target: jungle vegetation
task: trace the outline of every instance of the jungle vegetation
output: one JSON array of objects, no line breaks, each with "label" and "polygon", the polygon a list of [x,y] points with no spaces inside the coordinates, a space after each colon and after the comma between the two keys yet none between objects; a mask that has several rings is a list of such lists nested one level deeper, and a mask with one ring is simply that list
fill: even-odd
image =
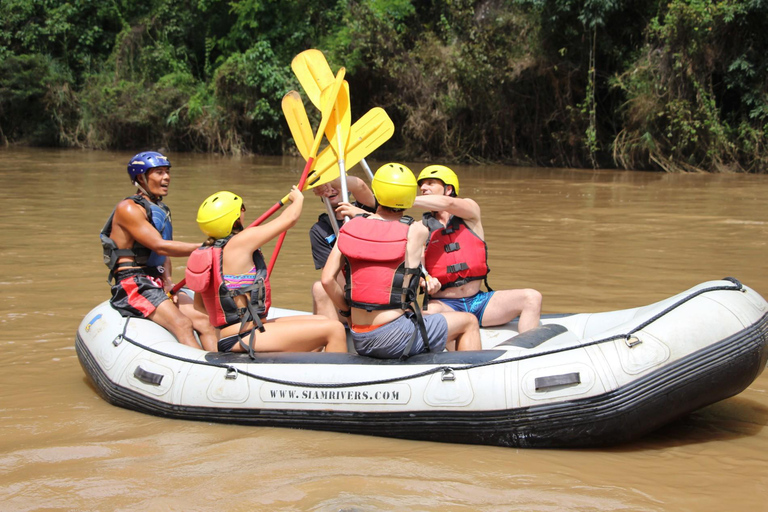
[{"label": "jungle vegetation", "polygon": [[289,89],[301,90],[289,67],[293,56],[309,47],[323,50],[334,70],[346,66],[355,118],[374,106],[384,106],[397,127],[395,139],[385,146],[402,158],[421,160],[496,162],[523,165],[652,169],[668,171],[765,172],[768,168],[768,1],[762,0],[239,0],[0,0],[0,143],[134,149],[165,147],[178,151],[275,154],[291,151],[292,142],[280,110],[280,100]]}]

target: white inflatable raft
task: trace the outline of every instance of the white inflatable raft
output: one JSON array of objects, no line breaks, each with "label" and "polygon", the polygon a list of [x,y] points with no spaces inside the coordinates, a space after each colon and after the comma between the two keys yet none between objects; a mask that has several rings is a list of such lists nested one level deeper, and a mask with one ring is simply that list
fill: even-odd
[{"label": "white inflatable raft", "polygon": [[[76,347],[82,367],[100,393],[110,404],[169,418],[323,430],[424,440],[525,447],[576,447],[614,444],[630,441],[692,411],[741,392],[764,370],[768,356],[768,304],[759,294],[732,279],[705,283],[650,306],[604,313],[545,316],[540,327],[518,336],[515,323],[483,331],[483,351],[420,354],[405,361],[372,359],[354,354],[308,353],[267,353],[252,361],[246,354],[208,353],[179,344],[171,334],[151,321],[123,318],[105,302],[87,314],[77,330]],[[274,317],[300,313],[274,309]]]}]

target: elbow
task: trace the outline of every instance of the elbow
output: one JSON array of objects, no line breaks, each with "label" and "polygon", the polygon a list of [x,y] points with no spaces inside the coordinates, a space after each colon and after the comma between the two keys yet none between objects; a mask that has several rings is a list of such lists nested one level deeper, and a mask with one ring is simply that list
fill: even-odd
[{"label": "elbow", "polygon": [[330,289],[331,289],[332,285],[335,281],[334,277],[326,274],[326,272],[323,272],[321,276],[321,283],[323,287],[328,293]]},{"label": "elbow", "polygon": [[338,284],[336,280],[336,274],[333,272],[326,266],[323,270],[321,277],[321,283],[326,292],[330,295],[334,289]]}]

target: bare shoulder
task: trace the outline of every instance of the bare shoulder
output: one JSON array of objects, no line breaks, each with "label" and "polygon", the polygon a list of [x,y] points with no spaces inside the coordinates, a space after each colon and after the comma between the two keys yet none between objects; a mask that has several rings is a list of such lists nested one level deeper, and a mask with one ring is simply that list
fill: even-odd
[{"label": "bare shoulder", "polygon": [[429,232],[428,228],[421,222],[414,222],[409,226],[408,237],[409,240],[426,240]]},{"label": "bare shoulder", "polygon": [[147,214],[145,208],[129,198],[127,198],[118,203],[115,209],[115,218],[119,221],[138,221],[147,219]]},{"label": "bare shoulder", "polygon": [[474,200],[470,198],[455,198],[455,200],[463,202],[463,206],[466,211],[470,211],[472,219],[479,223],[481,215],[481,210],[479,204]]}]

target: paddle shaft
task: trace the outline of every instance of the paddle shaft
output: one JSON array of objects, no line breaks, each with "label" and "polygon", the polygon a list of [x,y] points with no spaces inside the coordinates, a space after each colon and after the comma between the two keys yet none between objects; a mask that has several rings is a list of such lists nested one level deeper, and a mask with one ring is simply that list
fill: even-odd
[{"label": "paddle shaft", "polygon": [[[342,67],[337,74],[333,85],[329,87],[327,95],[321,106],[321,120],[303,172],[298,185],[299,190],[303,190],[304,185],[310,172],[313,168],[319,147],[328,122],[332,114],[333,109],[336,104],[339,91],[343,85],[343,80],[346,70]],[[267,272],[270,277],[287,232],[287,230],[281,233],[279,237],[269,263]]]},{"label": "paddle shaft", "polygon": [[[269,262],[267,272],[270,277],[278,255],[286,235],[287,235],[287,230],[281,233],[279,237]],[[305,184],[309,173],[312,169],[315,160],[314,156],[310,156],[302,173],[298,186],[299,190],[303,190]]]}]

